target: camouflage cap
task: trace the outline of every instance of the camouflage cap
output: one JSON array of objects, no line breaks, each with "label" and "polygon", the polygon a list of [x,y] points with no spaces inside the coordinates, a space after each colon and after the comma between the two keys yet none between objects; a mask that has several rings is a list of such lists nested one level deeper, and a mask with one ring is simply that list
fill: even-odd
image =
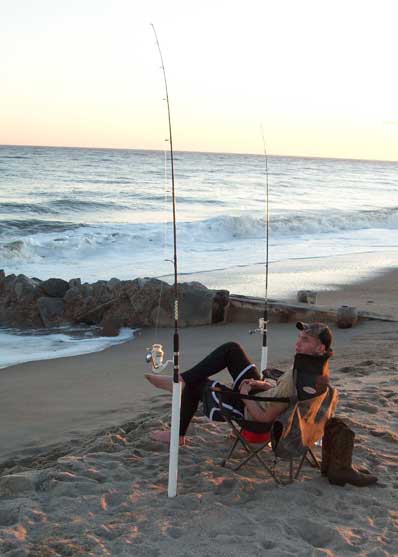
[{"label": "camouflage cap", "polygon": [[319,322],[309,323],[305,323],[300,321],[295,324],[298,330],[304,331],[313,337],[318,338],[321,342],[325,346],[328,351],[332,343],[333,337],[331,331],[328,326],[323,323]]}]

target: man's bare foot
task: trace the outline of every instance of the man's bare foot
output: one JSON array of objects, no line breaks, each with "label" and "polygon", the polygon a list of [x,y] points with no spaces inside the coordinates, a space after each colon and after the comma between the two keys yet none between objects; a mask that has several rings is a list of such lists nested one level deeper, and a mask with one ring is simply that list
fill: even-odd
[{"label": "man's bare foot", "polygon": [[[159,441],[163,443],[170,443],[170,438],[171,434],[170,431],[165,431],[161,430],[163,431],[156,431],[151,433],[150,436],[153,440]],[[184,446],[186,442],[186,440],[185,436],[180,436],[179,446]]]},{"label": "man's bare foot", "polygon": [[[171,392],[173,391],[173,378],[170,376],[165,376],[154,374],[145,374],[146,379],[153,385],[158,388],[161,389]],[[180,377],[180,380],[184,386],[184,383],[182,377]]]},{"label": "man's bare foot", "polygon": [[173,388],[172,383],[172,377],[170,376],[165,376],[154,374],[145,374],[146,379],[153,385],[158,388],[161,389],[171,392],[172,392]]}]

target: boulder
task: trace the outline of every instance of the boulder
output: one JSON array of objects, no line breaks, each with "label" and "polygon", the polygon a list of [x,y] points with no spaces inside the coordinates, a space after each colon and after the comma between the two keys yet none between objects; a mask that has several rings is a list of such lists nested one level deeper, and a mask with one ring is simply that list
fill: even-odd
[{"label": "boulder", "polygon": [[[181,283],[178,288],[179,314],[179,323],[181,327],[207,325],[224,320],[224,309],[228,302],[229,291],[216,291],[210,290],[200,283],[194,283]],[[154,298],[154,303],[150,317],[151,324],[155,326],[172,326],[174,322],[174,287],[166,285],[160,297],[158,292],[158,299]]]},{"label": "boulder", "polygon": [[37,304],[39,313],[44,326],[49,327],[61,324],[65,322],[65,311],[64,313],[65,306],[64,301],[60,298],[47,297],[43,296],[37,299]]},{"label": "boulder", "polygon": [[123,286],[124,300],[127,297],[130,306],[129,313],[126,317],[128,326],[154,326],[153,313],[160,305],[167,312],[172,312],[172,288],[166,283],[157,279],[146,279],[136,279],[132,281],[125,281]]},{"label": "boulder", "polygon": [[80,287],[81,285],[81,279],[79,278],[74,278],[69,280],[69,287],[71,288]]},{"label": "boulder", "polygon": [[40,292],[38,289],[39,284],[40,286],[40,281],[36,281],[38,280],[29,278],[22,274],[21,274],[16,277],[14,284],[14,290],[17,300],[22,303],[26,304],[36,299],[39,294],[40,296]]},{"label": "boulder", "polygon": [[42,322],[38,310],[36,302],[38,298],[42,295],[42,291],[40,287],[40,281],[35,279],[31,279],[22,274],[17,276],[12,274],[5,277],[0,284],[0,324],[5,324],[11,326],[31,328],[32,327],[42,327]]},{"label": "boulder", "polygon": [[108,282],[108,286],[109,290],[113,291],[116,288],[120,286],[122,281],[119,279],[115,277],[112,277]]},{"label": "boulder", "polygon": [[111,317],[107,317],[109,318],[104,318],[101,323],[101,336],[110,337],[117,337],[119,334],[122,323],[120,319],[113,318]]},{"label": "boulder", "polygon": [[41,287],[46,295],[50,297],[59,298],[63,298],[67,291],[69,290],[70,286],[68,282],[62,279],[56,278],[51,278],[41,283]]},{"label": "boulder", "polygon": [[67,319],[73,322],[83,322],[89,324],[95,324],[100,323],[103,318],[104,314],[108,308],[113,303],[112,294],[107,284],[107,281],[98,281],[91,285],[87,283],[77,286],[71,287],[66,293],[64,297],[65,307],[65,315]]},{"label": "boulder", "polygon": [[229,304],[229,290],[220,290],[215,292],[213,299],[212,320],[212,324],[223,322],[225,322],[226,314],[226,310]]},{"label": "boulder", "polygon": [[208,289],[202,285],[198,286],[197,284],[192,285],[189,283],[182,283],[179,287],[179,305],[180,325],[183,327],[190,326],[207,325],[212,323],[213,309],[214,291]]}]

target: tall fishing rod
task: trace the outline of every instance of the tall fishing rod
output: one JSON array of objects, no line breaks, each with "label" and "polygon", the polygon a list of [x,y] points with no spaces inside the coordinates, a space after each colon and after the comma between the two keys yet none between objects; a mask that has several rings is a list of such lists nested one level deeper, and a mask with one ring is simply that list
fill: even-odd
[{"label": "tall fishing rod", "polygon": [[269,184],[268,161],[266,146],[263,127],[261,126],[262,135],[264,152],[265,164],[266,188],[266,208],[265,215],[266,233],[265,282],[265,289],[264,310],[262,322],[260,319],[260,328],[262,335],[261,364],[261,371],[263,371],[267,368],[268,362],[268,341],[267,337],[268,321],[268,287],[269,265]]},{"label": "tall fishing rod", "polygon": [[169,136],[170,157],[171,169],[172,195],[174,256],[173,260],[174,268],[174,325],[173,348],[173,383],[172,406],[171,431],[169,461],[168,496],[172,497],[176,496],[177,487],[178,467],[179,433],[182,386],[179,377],[179,350],[178,311],[178,287],[177,254],[176,207],[174,173],[174,161],[171,120],[171,115],[166,74],[162,53],[156,31],[154,25],[151,23],[160,57],[164,81],[165,93],[165,98],[167,105]]}]

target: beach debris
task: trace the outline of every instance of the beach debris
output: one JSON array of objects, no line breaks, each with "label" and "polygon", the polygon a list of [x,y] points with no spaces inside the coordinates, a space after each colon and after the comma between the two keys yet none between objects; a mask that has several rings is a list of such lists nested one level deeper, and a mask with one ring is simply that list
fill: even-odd
[{"label": "beach debris", "polygon": [[297,293],[297,301],[301,303],[306,303],[310,304],[315,305],[317,301],[317,292],[312,290],[299,290]]},{"label": "beach debris", "polygon": [[356,308],[347,305],[343,305],[337,310],[336,319],[336,323],[338,328],[350,328],[358,323],[358,313]]}]

